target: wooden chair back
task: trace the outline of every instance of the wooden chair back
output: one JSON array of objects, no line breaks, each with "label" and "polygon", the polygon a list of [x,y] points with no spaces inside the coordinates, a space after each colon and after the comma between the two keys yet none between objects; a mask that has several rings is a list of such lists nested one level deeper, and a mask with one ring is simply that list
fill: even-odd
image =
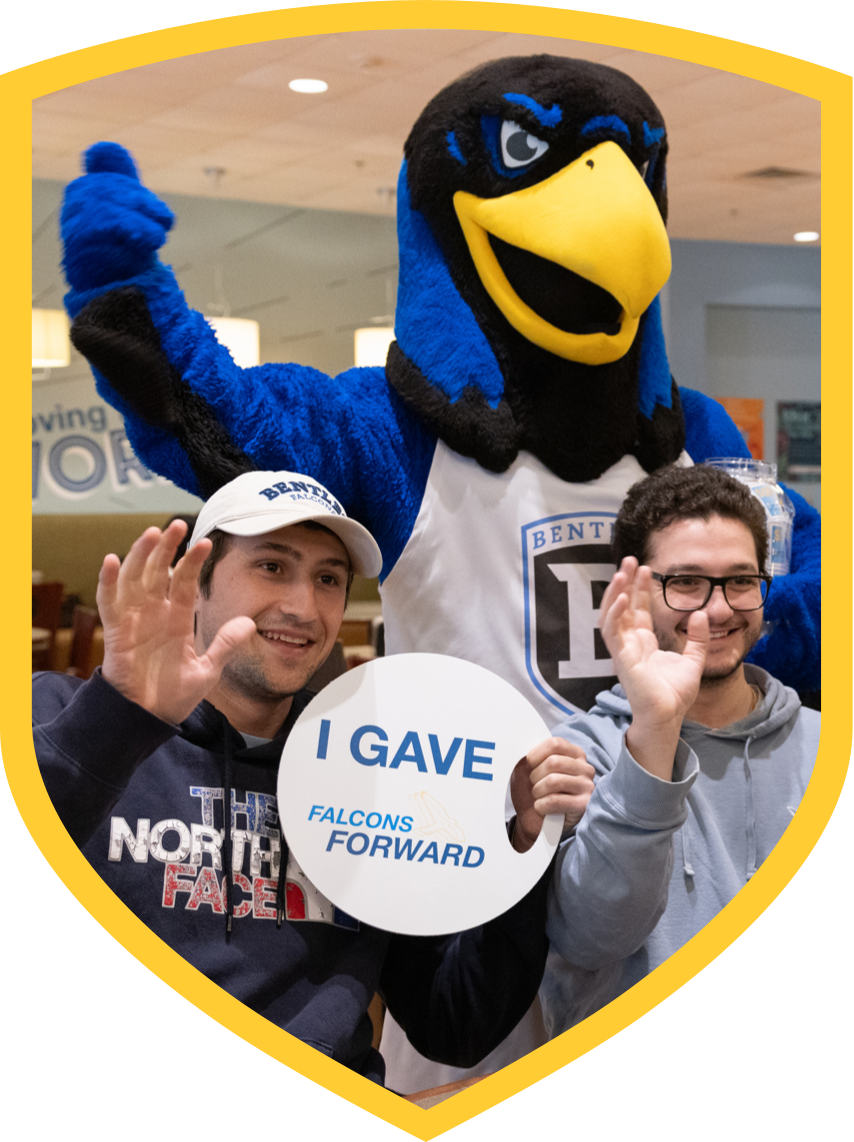
[{"label": "wooden chair back", "polygon": [[93,640],[95,631],[99,623],[99,615],[96,609],[78,605],[74,607],[72,621],[72,638],[69,664],[66,673],[85,679],[89,678],[93,669]]},{"label": "wooden chair back", "polygon": [[32,585],[32,627],[49,631],[50,636],[47,646],[33,649],[33,671],[53,669],[56,631],[60,621],[64,587],[62,582],[55,581]]}]

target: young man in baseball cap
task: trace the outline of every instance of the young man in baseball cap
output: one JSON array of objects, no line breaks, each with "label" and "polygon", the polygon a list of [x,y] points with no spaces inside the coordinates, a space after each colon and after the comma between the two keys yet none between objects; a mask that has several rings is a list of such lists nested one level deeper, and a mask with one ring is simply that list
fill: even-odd
[{"label": "young man in baseball cap", "polygon": [[[33,685],[34,744],[46,787],[64,824],[91,864],[131,910],[180,955],[239,1000],[305,1042],[375,1081],[383,1082],[384,1062],[371,1045],[370,999],[379,990],[422,1054],[467,1067],[494,1048],[528,1009],[539,984],[546,956],[544,880],[516,906],[481,928],[441,939],[401,937],[359,923],[321,895],[295,862],[279,829],[276,796],[278,762],[290,728],[312,697],[309,683],[336,641],[353,571],[374,577],[381,568],[381,553],[368,531],[347,516],[331,492],[307,477],[288,472],[250,472],[214,493],[200,513],[186,556],[169,576],[170,563],[186,527],[181,521],[143,533],[121,565],[113,554],[105,558],[96,597],[104,626],[105,664],[86,682],[59,674],[36,674]],[[579,818],[592,787],[592,773],[578,747],[542,744],[531,754],[532,786],[518,808],[516,837],[535,837],[543,814],[559,810]]]}]

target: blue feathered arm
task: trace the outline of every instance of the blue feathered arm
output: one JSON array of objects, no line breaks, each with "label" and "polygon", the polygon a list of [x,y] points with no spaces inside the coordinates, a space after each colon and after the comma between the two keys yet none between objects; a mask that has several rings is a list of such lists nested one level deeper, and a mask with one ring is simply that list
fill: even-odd
[{"label": "blue feathered arm", "polygon": [[61,218],[65,271],[71,288],[65,302],[72,318],[91,313],[96,302],[95,336],[113,338],[98,359],[120,362],[108,371],[126,387],[120,393],[102,368],[93,368],[100,394],[123,414],[131,447],[148,467],[197,495],[205,492],[189,449],[208,448],[207,464],[215,469],[222,449],[235,447],[235,464],[310,473],[329,487],[350,514],[372,529],[383,551],[385,575],[400,553],[417,514],[436,440],[387,385],[383,369],[352,369],[336,378],[297,364],[269,364],[250,369],[238,368],[201,315],[189,308],[170,268],[161,263],[157,254],[173,222],[172,211],[140,183],[131,155],[114,143],[98,143],[86,153],[86,174],[68,186]]},{"label": "blue feathered arm", "polygon": [[[765,617],[770,629],[750,654],[749,660],[800,691],[820,689],[821,515],[798,493],[786,488],[796,510],[793,533],[791,569],[788,575],[775,578],[765,608]],[[686,427],[686,451],[696,463],[714,457],[750,457],[743,437],[721,405],[700,393],[687,389],[680,389]]]}]

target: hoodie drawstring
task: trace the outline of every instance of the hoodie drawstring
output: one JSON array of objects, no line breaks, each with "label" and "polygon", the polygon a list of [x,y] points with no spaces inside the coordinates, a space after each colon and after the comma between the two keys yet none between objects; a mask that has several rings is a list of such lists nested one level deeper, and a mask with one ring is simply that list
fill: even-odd
[{"label": "hoodie drawstring", "polygon": [[277,885],[276,905],[277,919],[277,928],[281,928],[285,915],[285,905],[286,875],[289,852],[288,845],[280,825],[280,856],[279,873]]},{"label": "hoodie drawstring", "polygon": [[685,876],[693,879],[696,875],[690,862],[690,850],[687,826],[688,822],[686,821],[677,833],[680,838],[682,850],[682,858],[683,872]]},{"label": "hoodie drawstring", "polygon": [[[233,842],[232,835],[233,792],[232,787],[232,755],[231,726],[223,715],[224,743],[223,747],[224,765],[224,823],[222,853],[223,867],[227,898],[226,905],[226,938],[229,939],[233,928],[234,906],[234,879],[232,863]],[[286,875],[289,853],[289,848],[280,824],[279,830],[280,842],[280,857],[276,896],[277,929],[281,927],[286,914]]]},{"label": "hoodie drawstring", "polygon": [[[752,774],[749,755],[749,747],[753,737],[749,736],[745,739],[743,753],[743,763],[745,779],[745,825],[747,848],[747,863],[746,880],[750,880],[757,870],[756,845],[756,826]],[[688,829],[688,820],[678,831],[682,852],[682,866],[685,877],[695,878],[695,874],[690,859],[690,847]]]},{"label": "hoodie drawstring", "polygon": [[747,880],[749,880],[757,870],[756,857],[756,841],[755,812],[751,769],[749,755],[749,747],[752,737],[748,737],[745,741],[743,754],[746,785],[745,823],[746,827],[747,851]]}]

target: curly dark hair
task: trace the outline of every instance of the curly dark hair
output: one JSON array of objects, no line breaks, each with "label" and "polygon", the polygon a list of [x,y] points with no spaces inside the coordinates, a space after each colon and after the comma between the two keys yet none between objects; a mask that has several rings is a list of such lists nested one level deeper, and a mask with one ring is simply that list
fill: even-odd
[{"label": "curly dark hair", "polygon": [[708,520],[713,514],[742,522],[753,533],[759,570],[764,572],[768,549],[768,536],[765,509],[744,484],[720,469],[700,464],[686,468],[671,466],[659,469],[631,487],[615,521],[611,543],[613,556],[618,566],[625,556],[635,556],[642,565],[649,559],[651,535],[675,522],[690,519]]}]

